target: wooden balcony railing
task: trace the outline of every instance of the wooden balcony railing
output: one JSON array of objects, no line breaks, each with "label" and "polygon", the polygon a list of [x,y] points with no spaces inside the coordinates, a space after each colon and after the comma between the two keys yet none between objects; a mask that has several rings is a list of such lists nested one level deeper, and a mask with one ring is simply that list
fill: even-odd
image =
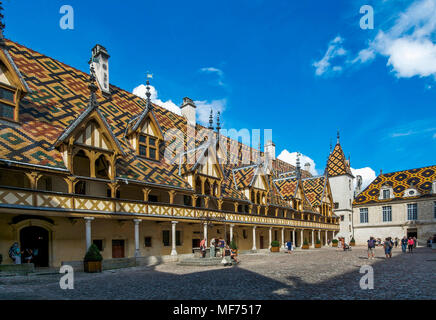
[{"label": "wooden balcony railing", "polygon": [[281,227],[291,227],[313,229],[326,229],[335,231],[339,230],[339,224],[335,224],[279,217],[275,217],[219,210],[200,208],[171,204],[107,198],[82,195],[60,193],[26,189],[7,187],[0,187],[0,207],[7,208],[20,208],[28,210],[37,209],[64,212],[70,212],[104,214],[119,214],[137,216],[142,216],[189,219],[194,220],[213,220],[230,223],[251,224],[256,224]]}]

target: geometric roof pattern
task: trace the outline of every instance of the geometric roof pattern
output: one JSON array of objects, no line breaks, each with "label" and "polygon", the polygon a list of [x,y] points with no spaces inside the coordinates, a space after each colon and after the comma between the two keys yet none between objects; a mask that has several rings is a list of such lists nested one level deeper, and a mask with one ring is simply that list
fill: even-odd
[{"label": "geometric roof pattern", "polygon": [[[354,203],[356,205],[386,202],[400,200],[424,197],[432,195],[432,184],[436,179],[436,165],[426,167],[406,170],[389,173],[381,174],[355,198]],[[381,187],[386,185],[392,187],[394,198],[388,199],[379,199]],[[405,196],[404,191],[411,187],[415,188],[420,195],[416,196]]]},{"label": "geometric roof pattern", "polygon": [[334,149],[331,153],[328,158],[327,164],[327,168],[326,169],[329,176],[330,177],[331,177],[348,174],[352,175],[349,162],[346,159],[343,151],[339,142],[339,140]]},{"label": "geometric roof pattern", "polygon": [[306,197],[309,201],[313,207],[318,206],[322,204],[322,200],[325,193],[325,187],[326,189],[328,179],[324,176],[308,178],[302,180],[303,184],[303,189],[306,196]]},{"label": "geometric roof pattern", "polygon": [[[90,91],[88,87],[89,74],[9,40],[5,40],[11,58],[31,91],[20,102],[19,124],[0,121],[0,160],[6,160],[30,166],[67,171],[61,153],[55,146],[56,142],[87,109],[89,103]],[[125,156],[118,158],[115,170],[117,179],[126,179],[134,182],[159,185],[192,190],[190,184],[180,175],[178,161],[173,164],[166,162],[164,155],[165,148],[174,141],[167,141],[159,147],[159,161],[153,161],[136,156],[125,136],[130,122],[134,127],[151,111],[163,134],[171,129],[177,129],[185,135],[188,123],[185,118],[155,104],[147,105],[147,101],[114,85],[110,85],[110,96],[104,96],[99,90],[95,93],[98,106],[98,111]],[[228,149],[227,156],[228,163],[223,165],[224,179],[222,183],[222,196],[226,198],[249,201],[242,192],[236,188],[233,178],[233,169],[251,165],[255,165],[259,162],[252,160],[259,151],[227,137],[221,136],[219,141],[225,141]],[[275,158],[272,162],[274,179],[281,173],[292,171],[295,167]],[[255,173],[245,169],[235,171],[240,177],[237,182],[244,186],[250,184]],[[202,136],[186,141],[186,136],[182,140],[185,148],[193,142],[196,148],[205,141]],[[197,132],[201,132],[202,125],[196,124]],[[302,170],[302,176],[311,175]],[[250,159],[248,165],[245,159]],[[175,149],[179,146],[172,145]]]}]

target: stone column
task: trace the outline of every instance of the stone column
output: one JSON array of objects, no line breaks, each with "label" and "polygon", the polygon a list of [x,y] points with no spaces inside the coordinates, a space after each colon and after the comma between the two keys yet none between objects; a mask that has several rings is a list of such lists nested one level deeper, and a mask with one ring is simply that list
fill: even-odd
[{"label": "stone column", "polygon": [[271,249],[272,235],[272,227],[270,227],[269,230],[269,245],[268,249]]},{"label": "stone column", "polygon": [[234,224],[230,224],[230,241],[234,240],[233,239],[233,232]]},{"label": "stone column", "polygon": [[94,217],[84,217],[85,222],[86,226],[86,251],[88,250],[91,245],[92,238],[91,235],[91,223],[94,219]]},{"label": "stone column", "polygon": [[293,229],[292,233],[292,237],[293,247],[296,247],[295,236],[296,236],[295,231],[295,229]]},{"label": "stone column", "polygon": [[312,244],[311,245],[313,249],[315,247],[315,243],[314,236],[315,231],[316,230],[312,229]]},{"label": "stone column", "polygon": [[257,250],[256,245],[256,226],[253,226],[253,245],[252,250],[255,251]]},{"label": "stone column", "polygon": [[172,245],[171,256],[177,256],[176,245],[176,226],[178,222],[176,221],[172,221]]},{"label": "stone column", "polygon": [[134,222],[134,226],[135,242],[135,257],[139,257],[140,255],[139,238],[139,224],[143,221],[139,219],[134,219],[133,222]]},{"label": "stone column", "polygon": [[301,229],[300,232],[301,237],[300,238],[300,248],[302,248],[304,241],[304,229]]},{"label": "stone column", "polygon": [[208,234],[207,223],[204,223],[203,227],[204,229],[203,228],[205,242],[207,247],[208,243]]},{"label": "stone column", "polygon": [[285,228],[282,228],[281,232],[282,244],[282,248],[285,249],[285,238],[284,236]]},{"label": "stone column", "polygon": [[328,232],[329,231],[325,230],[325,246],[328,246]]}]

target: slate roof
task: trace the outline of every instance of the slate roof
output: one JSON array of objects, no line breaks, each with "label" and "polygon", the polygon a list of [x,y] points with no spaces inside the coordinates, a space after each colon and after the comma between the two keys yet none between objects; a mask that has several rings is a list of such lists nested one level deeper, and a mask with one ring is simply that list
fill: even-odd
[{"label": "slate roof", "polygon": [[[426,167],[406,170],[389,173],[381,174],[364,190],[356,197],[353,203],[355,205],[360,205],[387,202],[408,199],[414,199],[422,197],[431,196],[432,194],[432,184],[436,179],[436,165]],[[392,187],[395,198],[391,199],[379,199],[381,187],[385,185]],[[412,186],[419,192],[420,196],[405,196],[404,191]]]}]

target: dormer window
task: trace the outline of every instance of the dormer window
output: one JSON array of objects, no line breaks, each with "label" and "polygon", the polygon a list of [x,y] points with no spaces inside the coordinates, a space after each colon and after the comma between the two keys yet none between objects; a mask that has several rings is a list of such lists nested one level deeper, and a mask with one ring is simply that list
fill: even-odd
[{"label": "dormer window", "polygon": [[140,155],[153,160],[159,160],[158,143],[158,139],[155,137],[145,134],[140,134],[139,137],[139,155]]},{"label": "dormer window", "polygon": [[15,110],[16,106],[15,95],[16,91],[14,88],[10,87],[3,83],[0,83],[0,117],[3,118],[10,120],[16,120],[15,117]]},{"label": "dormer window", "polygon": [[390,197],[390,191],[389,189],[385,189],[384,191],[383,189],[383,199],[389,199]]},{"label": "dormer window", "polygon": [[386,184],[382,186],[380,191],[379,200],[386,200],[394,198],[393,190],[392,187]]}]

